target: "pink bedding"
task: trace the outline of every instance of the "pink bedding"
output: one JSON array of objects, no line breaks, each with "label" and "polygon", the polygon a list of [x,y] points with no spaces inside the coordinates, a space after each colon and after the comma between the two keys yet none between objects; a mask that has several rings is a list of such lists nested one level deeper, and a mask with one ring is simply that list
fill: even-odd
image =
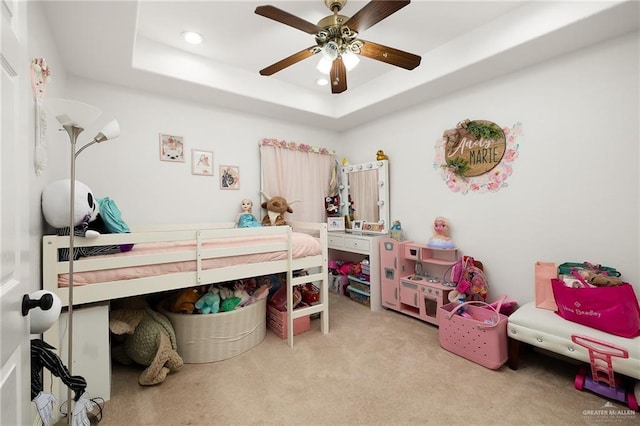
[{"label": "pink bedding", "polygon": [[[74,286],[79,286],[95,283],[126,280],[145,277],[192,271],[196,271],[196,261],[180,261],[176,262],[126,267],[121,268],[79,272],[74,272]],[[86,259],[94,259],[145,255],[158,253],[195,251],[195,241],[180,241],[179,242],[137,243],[131,251],[120,253],[87,257],[76,261],[76,266]],[[245,264],[266,262],[286,259],[287,251],[272,252],[220,257],[202,260],[202,270]],[[202,249],[219,249],[267,244],[271,242],[286,242],[287,235],[266,235],[260,236],[227,238],[205,241],[201,244]],[[317,239],[307,234],[293,232],[292,237],[292,255],[293,259],[322,254],[321,246]],[[59,274],[59,287],[68,287],[68,274]]]}]

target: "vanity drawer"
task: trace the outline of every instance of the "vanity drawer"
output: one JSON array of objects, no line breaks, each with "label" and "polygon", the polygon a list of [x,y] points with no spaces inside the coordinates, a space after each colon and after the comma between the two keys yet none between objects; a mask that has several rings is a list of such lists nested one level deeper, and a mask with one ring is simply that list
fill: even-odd
[{"label": "vanity drawer", "polygon": [[328,247],[330,248],[334,248],[338,249],[343,248],[345,247],[344,240],[345,239],[344,235],[333,235],[329,233],[327,241],[328,241]]},{"label": "vanity drawer", "polygon": [[358,250],[368,252],[370,251],[370,241],[367,239],[352,237],[344,237],[344,246],[345,248]]}]

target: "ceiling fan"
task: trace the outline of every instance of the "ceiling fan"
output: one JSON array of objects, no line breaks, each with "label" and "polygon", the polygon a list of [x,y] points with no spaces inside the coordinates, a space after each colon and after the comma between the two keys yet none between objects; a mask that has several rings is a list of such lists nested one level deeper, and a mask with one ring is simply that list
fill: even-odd
[{"label": "ceiling fan", "polygon": [[324,0],[325,5],[331,10],[333,14],[321,19],[317,25],[270,5],[258,6],[255,13],[305,32],[315,36],[316,45],[304,49],[261,70],[259,74],[268,76],[318,53],[322,53],[322,58],[318,68],[325,67],[324,71],[329,73],[332,93],[337,94],[347,90],[346,72],[358,61],[357,54],[409,70],[416,68],[420,63],[422,57],[410,53],[358,38],[359,32],[364,31],[409,4],[409,0],[399,1],[391,0],[371,1],[350,18],[338,13],[346,4],[348,0]]}]

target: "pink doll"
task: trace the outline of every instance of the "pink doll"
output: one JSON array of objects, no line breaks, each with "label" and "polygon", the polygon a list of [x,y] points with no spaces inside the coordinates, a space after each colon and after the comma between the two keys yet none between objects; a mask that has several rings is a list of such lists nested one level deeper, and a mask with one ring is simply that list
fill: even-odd
[{"label": "pink doll", "polygon": [[243,199],[241,202],[241,207],[242,211],[239,214],[236,223],[236,227],[240,228],[259,227],[261,226],[261,224],[252,213],[253,202],[249,199]]},{"label": "pink doll", "polygon": [[427,244],[427,246],[433,248],[448,249],[455,248],[455,247],[449,234],[450,231],[448,222],[446,218],[442,217],[437,217],[434,221],[434,225],[433,227],[434,233],[433,235]]}]

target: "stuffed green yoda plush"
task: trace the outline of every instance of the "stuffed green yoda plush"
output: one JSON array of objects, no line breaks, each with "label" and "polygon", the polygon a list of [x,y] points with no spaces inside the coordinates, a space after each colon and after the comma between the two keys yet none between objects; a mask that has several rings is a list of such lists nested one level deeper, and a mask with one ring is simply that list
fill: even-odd
[{"label": "stuffed green yoda plush", "polygon": [[163,382],[169,372],[178,371],[183,365],[183,360],[176,350],[177,346],[174,329],[167,317],[146,306],[142,309],[115,309],[110,312],[109,328],[112,333],[123,337],[120,345],[113,344],[112,355],[114,359],[123,364],[127,365],[133,362],[147,367],[141,374],[139,378],[139,385],[154,385]]}]

